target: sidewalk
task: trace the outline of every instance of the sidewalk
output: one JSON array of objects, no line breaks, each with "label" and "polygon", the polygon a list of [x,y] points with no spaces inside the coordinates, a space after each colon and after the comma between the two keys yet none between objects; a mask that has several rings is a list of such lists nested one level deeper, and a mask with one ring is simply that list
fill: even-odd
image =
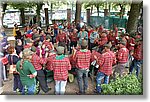
[{"label": "sidewalk", "polygon": [[[78,86],[76,78],[73,83],[69,83],[69,81],[66,86],[66,93],[64,94],[69,95],[76,95],[76,92],[78,92]],[[13,81],[12,80],[10,81],[4,82],[3,91],[2,95],[17,95],[17,93],[15,92],[13,92]],[[41,89],[39,94],[42,95],[54,95],[54,81],[50,83],[48,83],[48,86],[52,88],[52,90],[51,90],[47,93],[45,94]],[[94,94],[93,91],[95,87],[95,82],[94,84],[92,83],[90,77],[89,80],[89,87],[87,93],[88,94]]]}]

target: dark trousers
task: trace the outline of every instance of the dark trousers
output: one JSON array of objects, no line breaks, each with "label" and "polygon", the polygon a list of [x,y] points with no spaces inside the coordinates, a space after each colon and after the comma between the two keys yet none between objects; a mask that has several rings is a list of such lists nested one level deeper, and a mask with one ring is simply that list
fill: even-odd
[{"label": "dark trousers", "polygon": [[18,74],[13,74],[14,78],[14,85],[13,90],[16,91],[16,89],[19,89],[19,92],[20,90],[21,92],[23,87],[20,79],[20,75]]},{"label": "dark trousers", "polygon": [[90,43],[90,49],[92,52],[92,48],[96,46],[95,43]]},{"label": "dark trousers", "polygon": [[73,45],[75,48],[77,45],[77,41],[71,41],[70,46],[70,54],[72,53],[72,49]]},{"label": "dark trousers", "polygon": [[76,70],[77,72],[77,80],[79,88],[79,93],[83,93],[82,94],[86,92],[88,87],[88,75],[89,69],[85,70],[76,69],[78,70]]},{"label": "dark trousers", "polygon": [[136,73],[137,78],[138,78],[140,71],[142,63],[142,60],[138,60],[134,59],[131,64],[129,70],[129,72],[131,75],[135,67]]},{"label": "dark trousers", "polygon": [[49,91],[49,89],[47,83],[45,74],[44,70],[37,70],[37,78],[36,76],[37,80],[38,82],[39,80],[39,84],[41,88],[45,93]]}]

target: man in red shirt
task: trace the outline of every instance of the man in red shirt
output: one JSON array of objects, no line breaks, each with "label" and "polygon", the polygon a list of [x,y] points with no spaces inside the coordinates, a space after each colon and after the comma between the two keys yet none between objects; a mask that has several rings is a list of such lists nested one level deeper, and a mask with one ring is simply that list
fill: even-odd
[{"label": "man in red shirt", "polygon": [[113,61],[115,61],[115,54],[110,51],[111,45],[109,44],[105,44],[104,46],[104,50],[102,55],[100,56],[102,57],[97,58],[97,61],[100,67],[99,68],[96,78],[96,91],[99,95],[101,92],[101,82],[103,78],[104,80],[104,84],[108,84],[109,82],[109,77],[112,73],[112,69]]},{"label": "man in red shirt", "polygon": [[99,47],[99,52],[102,52],[103,49],[103,45],[107,43],[108,41],[107,36],[105,31],[103,32],[102,32],[100,40],[98,43]]},{"label": "man in red shirt", "polygon": [[114,24],[113,29],[114,33],[115,31],[115,36],[118,36],[118,30],[117,25]]},{"label": "man in red shirt", "polygon": [[59,33],[56,38],[56,43],[63,42],[67,44],[67,39],[66,35],[60,27],[59,32]]},{"label": "man in red shirt", "polygon": [[70,33],[69,37],[71,42],[70,43],[70,55],[72,52],[72,47],[76,47],[77,45],[78,38],[77,37],[77,29],[74,29],[73,32]]},{"label": "man in red shirt", "polygon": [[[43,66],[42,65],[46,64],[47,60],[44,58],[42,58],[42,53],[41,55],[42,50],[40,48],[40,56],[37,55],[36,51],[36,47],[32,46],[31,50],[35,53],[32,55],[31,63],[32,63],[34,67],[37,72],[37,79],[39,82],[41,89],[46,93],[51,89],[49,88],[48,87],[47,82],[45,77],[45,73],[43,69]],[[46,58],[48,54],[49,53],[46,53]]]},{"label": "man in red shirt", "polygon": [[129,51],[126,47],[126,42],[124,41],[120,41],[119,44],[119,48],[120,48],[118,52],[117,51],[117,56],[116,56],[118,64],[117,65],[115,69],[113,75],[115,80],[116,76],[116,72],[120,74],[119,75],[121,78],[124,71],[126,64],[128,61]]},{"label": "man in red shirt", "polygon": [[54,74],[55,86],[55,94],[58,95],[63,95],[65,93],[65,89],[67,82],[68,74],[68,70],[71,70],[71,67],[70,62],[68,57],[65,57],[64,52],[64,50],[65,48],[61,46],[59,46],[55,49],[57,50],[57,54],[58,54],[52,61],[51,65],[50,70],[53,70]]},{"label": "man in red shirt", "polygon": [[143,48],[141,41],[141,39],[136,39],[136,43],[134,49],[134,51],[133,55],[134,59],[130,67],[129,72],[131,74],[132,74],[134,67],[136,71],[136,74],[137,78],[138,78],[140,71],[141,66],[143,58],[143,51],[142,46]]},{"label": "man in red shirt", "polygon": [[108,41],[109,42],[111,42],[113,48],[114,46],[115,48],[116,43],[117,45],[117,41],[116,37],[118,36],[116,36],[114,31],[109,31],[111,32],[107,35]]},{"label": "man in red shirt", "polygon": [[77,50],[74,57],[75,63],[76,61],[77,74],[78,78],[77,79],[79,87],[79,92],[76,93],[78,94],[85,94],[86,90],[87,92],[88,84],[88,75],[90,64],[91,54],[90,50],[86,49],[88,48],[88,42],[86,40],[82,40],[81,47],[81,48],[78,52]]}]

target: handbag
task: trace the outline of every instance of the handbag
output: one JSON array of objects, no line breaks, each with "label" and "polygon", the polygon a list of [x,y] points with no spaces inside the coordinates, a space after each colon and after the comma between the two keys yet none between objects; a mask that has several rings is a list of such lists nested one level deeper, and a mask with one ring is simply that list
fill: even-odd
[{"label": "handbag", "polygon": [[3,64],[4,65],[8,64],[8,60],[6,56],[5,56],[1,58],[0,59],[0,60]]}]

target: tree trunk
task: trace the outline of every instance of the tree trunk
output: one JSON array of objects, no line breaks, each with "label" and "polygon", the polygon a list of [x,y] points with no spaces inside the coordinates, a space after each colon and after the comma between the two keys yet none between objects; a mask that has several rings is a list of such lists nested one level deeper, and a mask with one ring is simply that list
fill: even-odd
[{"label": "tree trunk", "polygon": [[1,16],[2,23],[2,27],[3,25],[3,23],[4,13],[7,7],[7,3],[3,3],[5,4],[2,3],[2,8],[3,8],[2,13],[2,18]]},{"label": "tree trunk", "polygon": [[132,3],[131,5],[130,14],[129,12],[129,17],[127,25],[127,31],[130,35],[131,32],[136,32],[137,28],[138,16],[139,18],[140,12],[140,2],[135,2],[137,3]]},{"label": "tree trunk", "polygon": [[78,0],[76,2],[76,8],[75,21],[76,25],[78,21],[79,22],[80,22],[81,16],[81,9],[82,3]]},{"label": "tree trunk", "polygon": [[41,22],[40,11],[42,9],[42,5],[44,4],[38,3],[37,4],[37,11],[36,9],[37,17],[37,22],[39,26],[41,26]]},{"label": "tree trunk", "polygon": [[92,15],[93,10],[93,6],[92,4],[91,9],[90,15]]},{"label": "tree trunk", "polygon": [[99,15],[99,5],[98,4],[96,8],[97,8],[98,17]]},{"label": "tree trunk", "polygon": [[111,14],[110,15],[111,10],[111,3],[109,3],[109,17]]},{"label": "tree trunk", "polygon": [[24,8],[22,8],[20,9],[21,15],[20,13],[21,19],[21,23],[24,27],[25,21],[25,19]]},{"label": "tree trunk", "polygon": [[51,3],[51,11],[50,9],[51,14],[51,18],[50,19],[52,20],[53,11],[52,13],[53,9],[53,3]]}]

